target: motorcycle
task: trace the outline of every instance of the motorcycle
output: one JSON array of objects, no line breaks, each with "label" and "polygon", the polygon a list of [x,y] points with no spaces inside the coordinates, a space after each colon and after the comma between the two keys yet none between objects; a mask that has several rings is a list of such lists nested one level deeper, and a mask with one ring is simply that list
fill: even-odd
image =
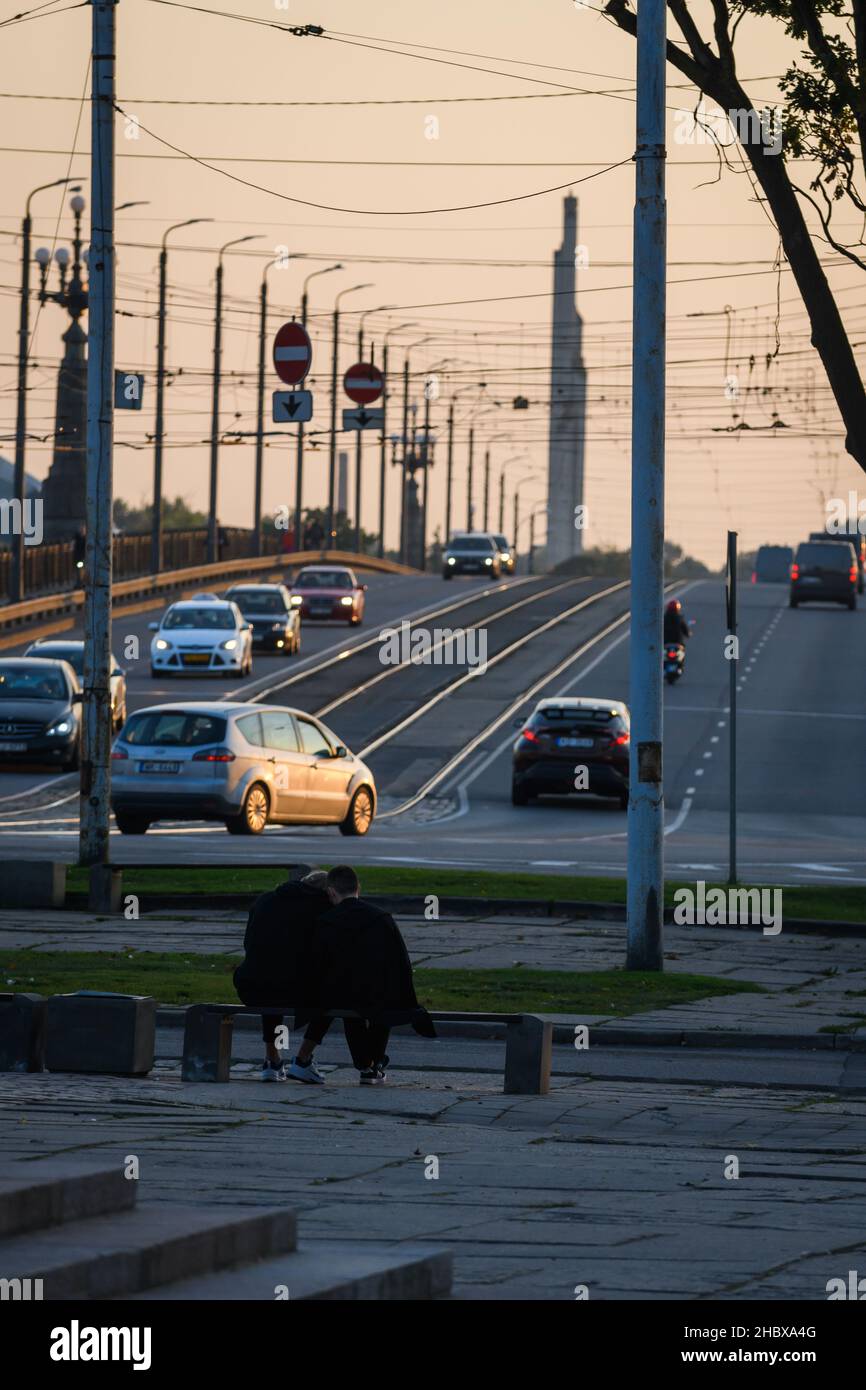
[{"label": "motorcycle", "polygon": [[685,647],[681,644],[666,643],[663,670],[665,681],[669,684],[673,684],[683,675],[685,658]]}]

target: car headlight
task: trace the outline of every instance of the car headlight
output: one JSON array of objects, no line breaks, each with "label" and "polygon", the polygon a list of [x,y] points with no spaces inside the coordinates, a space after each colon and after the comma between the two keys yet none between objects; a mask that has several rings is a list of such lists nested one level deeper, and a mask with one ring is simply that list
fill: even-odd
[{"label": "car headlight", "polygon": [[157,650],[163,651],[170,650],[170,643],[161,638],[157,637],[154,641],[154,645]]},{"label": "car headlight", "polygon": [[342,606],[351,606],[353,603],[353,598],[349,596],[343,596],[340,601]]},{"label": "car headlight", "polygon": [[484,561],[486,565],[492,565],[493,562],[492,557],[486,557]]},{"label": "car headlight", "polygon": [[68,719],[63,719],[50,726],[46,731],[46,736],[61,736],[69,733],[72,729],[72,722]]},{"label": "car headlight", "polygon": [[456,561],[455,557],[450,556],[446,558],[449,565],[455,565]]},{"label": "car headlight", "polygon": [[301,595],[291,595],[291,604],[294,606],[299,606],[303,603],[303,599]]},{"label": "car headlight", "polygon": [[223,649],[230,651],[236,649],[238,644],[237,639],[233,638],[225,641],[220,644]]}]

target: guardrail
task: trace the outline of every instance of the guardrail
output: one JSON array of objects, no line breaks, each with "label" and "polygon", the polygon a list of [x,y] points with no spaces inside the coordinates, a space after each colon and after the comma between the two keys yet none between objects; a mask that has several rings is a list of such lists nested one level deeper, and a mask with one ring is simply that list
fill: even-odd
[{"label": "guardrail", "polygon": [[[288,570],[308,563],[329,563],[345,565],[361,571],[410,575],[420,573],[412,568],[387,559],[340,550],[307,550],[226,560],[163,572],[158,575],[145,575],[115,583],[112,587],[112,603],[145,599],[213,581],[226,581],[277,569]],[[84,607],[84,589],[76,589],[58,593],[41,595],[23,602],[0,607],[0,632],[7,632],[16,627],[36,620],[79,611]]]}]

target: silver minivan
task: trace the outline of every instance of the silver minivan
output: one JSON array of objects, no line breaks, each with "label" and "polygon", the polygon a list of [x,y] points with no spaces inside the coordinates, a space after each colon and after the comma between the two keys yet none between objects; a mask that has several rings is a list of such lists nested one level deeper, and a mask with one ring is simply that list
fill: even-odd
[{"label": "silver minivan", "polygon": [[374,819],[377,793],[372,773],[323,723],[308,713],[279,706],[232,702],[186,702],[148,707],[131,714],[115,741],[112,753],[112,805],[118,829],[125,834],[143,834],[157,819],[221,821],[232,834],[259,835],[267,824],[336,824],[345,835],[366,835]]}]

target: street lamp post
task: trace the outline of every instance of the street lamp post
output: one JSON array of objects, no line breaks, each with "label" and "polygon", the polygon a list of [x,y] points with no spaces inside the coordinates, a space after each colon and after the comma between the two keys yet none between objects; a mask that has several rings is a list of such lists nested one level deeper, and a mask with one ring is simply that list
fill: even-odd
[{"label": "street lamp post", "polygon": [[[296,485],[295,508],[294,551],[303,549],[302,522],[303,474],[304,446],[304,424],[300,422],[298,426],[296,456]],[[302,288],[301,305],[301,324],[306,330],[308,310],[308,286],[313,278],[343,269],[342,263],[336,263],[313,272],[305,278]]]},{"label": "street lamp post", "polygon": [[[361,554],[361,506],[362,484],[362,447],[363,431],[358,430],[356,439],[354,521],[355,550],[357,554]],[[362,312],[359,317],[358,342],[358,363],[364,362],[364,320],[371,314],[381,312],[390,306],[380,306]]]},{"label": "street lamp post", "polygon": [[[500,534],[504,534],[504,524],[505,475],[508,467],[511,463],[520,460],[525,460],[529,457],[524,454],[512,456],[503,462],[500,469],[499,482],[498,525],[498,530]],[[516,536],[512,541],[516,546]]]},{"label": "street lamp post", "polygon": [[222,344],[223,271],[223,255],[229,248],[259,238],[255,234],[250,234],[225,243],[219,250],[216,277],[214,346],[213,355],[214,365],[213,372],[210,453],[209,502],[207,544],[207,563],[216,563],[218,558],[217,531],[217,511],[220,397]]},{"label": "street lamp post", "polygon": [[368,282],[341,290],[336,296],[333,311],[333,331],[331,389],[331,416],[330,427],[329,462],[328,522],[327,526],[326,547],[332,550],[334,539],[334,507],[335,499],[337,412],[337,387],[339,352],[339,305],[342,298],[348,294],[372,287]]},{"label": "street lamp post", "polygon": [[213,220],[208,218],[194,218],[170,226],[163,235],[159,261],[159,288],[154,453],[153,504],[151,531],[151,573],[158,574],[162,567],[162,495],[164,419],[164,383],[165,367],[167,299],[167,239],[172,230]]},{"label": "street lamp post", "polygon": [[64,185],[73,184],[72,192],[80,192],[80,185],[74,182],[73,176],[37,187],[27,197],[22,227],[21,294],[19,316],[16,422],[13,493],[21,517],[13,534],[9,602],[17,602],[23,600],[25,585],[24,558],[24,506],[26,498],[25,467],[27,399],[27,373],[29,350],[30,266],[30,252],[32,229],[31,202],[36,193]]},{"label": "street lamp post", "polygon": [[515,539],[515,546],[518,532],[519,522],[519,492],[524,483],[531,481],[538,481],[538,475],[535,473],[526,475],[516,483],[513,495],[513,532]]}]

